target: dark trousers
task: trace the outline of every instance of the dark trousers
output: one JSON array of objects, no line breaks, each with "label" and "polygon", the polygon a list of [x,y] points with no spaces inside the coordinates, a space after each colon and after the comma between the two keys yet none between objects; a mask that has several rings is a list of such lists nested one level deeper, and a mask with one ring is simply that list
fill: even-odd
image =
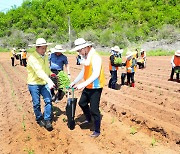
[{"label": "dark trousers", "polygon": [[[173,67],[171,73],[170,77],[172,80],[175,72],[174,68]],[[179,73],[176,73],[176,79],[179,79]]]},{"label": "dark trousers", "polygon": [[114,89],[115,89],[115,87],[117,80],[117,70],[113,71],[110,71],[111,77],[111,79],[109,81],[108,87]]},{"label": "dark trousers", "polygon": [[25,68],[27,65],[26,59],[22,59],[22,63]]},{"label": "dark trousers", "polygon": [[134,74],[136,73],[132,72],[134,73],[128,73],[127,71],[127,82],[129,85],[130,81],[133,83],[134,83]]},{"label": "dark trousers", "polygon": [[12,66],[14,66],[14,57],[11,57]]},{"label": "dark trousers", "polygon": [[[96,132],[100,132],[100,125],[101,119],[99,107],[101,94],[102,92],[102,88],[96,89],[90,89],[84,88],[82,92],[82,93],[81,97],[79,101],[79,105],[83,111],[84,114],[86,118],[86,120],[91,121],[91,114],[94,119],[94,124],[95,130]],[[90,102],[90,106],[88,105]]]}]

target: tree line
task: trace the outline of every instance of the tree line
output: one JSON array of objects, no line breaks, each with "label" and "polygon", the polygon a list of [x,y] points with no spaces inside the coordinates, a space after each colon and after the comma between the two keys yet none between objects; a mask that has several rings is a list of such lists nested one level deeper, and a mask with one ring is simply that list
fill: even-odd
[{"label": "tree line", "polygon": [[[72,40],[78,37],[84,37],[89,40],[104,46],[111,46],[117,44],[122,47],[128,46],[129,43],[133,42],[137,43],[142,41],[162,39],[172,37],[178,33],[180,28],[180,3],[176,0],[148,0],[144,1],[140,0],[25,0],[20,7],[14,7],[6,13],[0,12],[0,38],[4,38],[13,37],[16,30],[15,38],[21,32],[29,37],[23,37],[26,45],[28,41],[32,41],[34,38],[43,37],[50,41],[57,41],[61,43],[68,42],[70,36]],[[69,24],[71,30],[69,36]],[[19,43],[21,40],[21,36],[20,36]]]}]

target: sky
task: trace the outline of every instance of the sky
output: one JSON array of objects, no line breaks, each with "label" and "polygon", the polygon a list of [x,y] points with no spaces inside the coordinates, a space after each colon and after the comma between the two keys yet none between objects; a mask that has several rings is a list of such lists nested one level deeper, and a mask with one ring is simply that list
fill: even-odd
[{"label": "sky", "polygon": [[13,7],[15,4],[18,8],[19,5],[20,7],[23,2],[23,0],[0,0],[0,12],[7,12],[9,8],[10,10],[12,5]]}]

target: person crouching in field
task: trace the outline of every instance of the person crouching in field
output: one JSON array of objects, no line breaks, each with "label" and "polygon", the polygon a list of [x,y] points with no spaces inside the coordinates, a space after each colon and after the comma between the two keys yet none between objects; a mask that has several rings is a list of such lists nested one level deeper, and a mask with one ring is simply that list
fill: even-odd
[{"label": "person crouching in field", "polygon": [[[49,66],[48,56],[45,54],[47,47],[48,44],[49,46],[49,43],[46,43],[46,40],[42,38],[38,38],[35,45],[28,45],[31,46],[36,46],[36,51],[31,54],[28,59],[27,65],[28,79],[27,77],[28,88],[32,97],[33,107],[36,118],[37,123],[42,127],[44,127],[48,130],[50,131],[53,129],[52,126],[51,121],[52,103],[52,99],[50,89],[54,88],[56,86],[50,78],[51,72]],[[45,103],[44,112],[44,118],[43,115],[41,112],[40,95],[42,95]]]},{"label": "person crouching in field", "polygon": [[14,47],[10,52],[11,61],[11,65],[14,66],[15,56],[16,54],[15,53],[16,49]]},{"label": "person crouching in field", "polygon": [[135,87],[135,83],[134,78],[136,67],[136,62],[137,64],[136,57],[135,59],[132,52],[127,52],[126,55],[126,61],[125,66],[126,64],[127,79],[127,85],[130,85],[131,87]]},{"label": "person crouching in field", "polygon": [[174,53],[176,54],[173,56],[171,60],[172,68],[171,74],[170,77],[170,81],[173,81],[173,77],[175,72],[176,72],[176,80],[178,81],[179,80],[180,66],[180,50],[178,50]]},{"label": "person crouching in field", "polygon": [[[70,87],[73,87],[79,90],[83,89],[81,97],[79,101],[79,105],[83,111],[84,115],[85,115],[86,119],[82,124],[87,124],[91,123],[91,114],[94,120],[94,127],[95,129],[91,136],[92,137],[97,137],[100,135],[100,131],[101,117],[99,107],[101,95],[105,83],[105,79],[104,72],[102,66],[102,59],[92,46],[92,43],[88,42],[87,42],[82,38],[78,38],[80,39],[76,39],[74,43],[76,47],[71,50],[79,52],[83,57],[84,59],[83,67],[81,71],[74,81],[70,84]],[[77,85],[74,85],[79,82],[83,77],[85,81]],[[88,105],[90,102],[90,106]]]},{"label": "person crouching in field", "polygon": [[110,80],[109,81],[108,87],[114,89],[116,89],[117,76],[117,72],[118,68],[120,65],[121,64],[115,64],[115,58],[121,58],[121,53],[120,53],[121,51],[119,47],[117,46],[113,47],[111,49],[111,55],[109,61],[109,69],[111,76]]}]

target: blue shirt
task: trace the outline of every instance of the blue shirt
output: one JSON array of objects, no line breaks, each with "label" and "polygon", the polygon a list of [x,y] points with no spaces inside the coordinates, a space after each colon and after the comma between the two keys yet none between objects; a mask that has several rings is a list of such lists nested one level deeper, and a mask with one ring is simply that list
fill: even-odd
[{"label": "blue shirt", "polygon": [[68,64],[68,61],[66,56],[62,54],[58,56],[54,53],[52,53],[49,58],[50,64],[50,69],[59,70],[63,70],[63,66],[66,64]]}]

